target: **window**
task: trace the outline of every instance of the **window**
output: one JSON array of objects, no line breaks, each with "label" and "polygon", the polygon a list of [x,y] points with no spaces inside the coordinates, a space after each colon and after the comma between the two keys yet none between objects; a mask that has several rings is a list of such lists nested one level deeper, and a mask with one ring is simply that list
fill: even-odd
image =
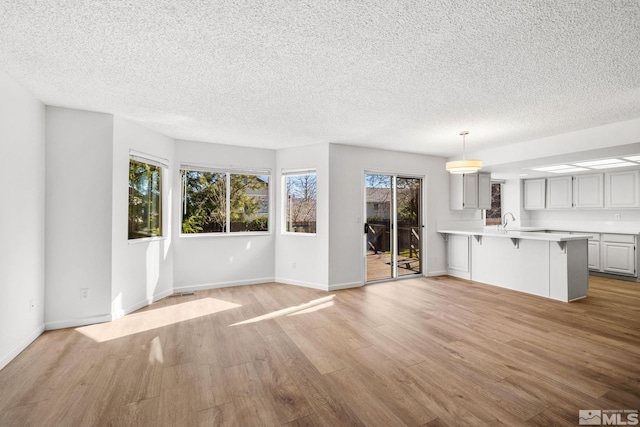
[{"label": "window", "polygon": [[316,233],[316,175],[315,171],[305,171],[307,172],[289,173],[284,173],[285,191],[285,231],[292,233]]},{"label": "window", "polygon": [[162,236],[162,166],[137,157],[131,156],[129,164],[129,201],[128,224],[128,239],[136,239]]},{"label": "window", "polygon": [[491,209],[486,210],[485,225],[500,225],[502,220],[501,215],[501,196],[502,184],[494,182],[491,185]]},{"label": "window", "polygon": [[221,170],[190,166],[183,166],[181,170],[182,186],[182,221],[181,230],[183,234],[227,233],[247,232],[268,232],[269,202],[269,171],[262,171],[258,172]]}]

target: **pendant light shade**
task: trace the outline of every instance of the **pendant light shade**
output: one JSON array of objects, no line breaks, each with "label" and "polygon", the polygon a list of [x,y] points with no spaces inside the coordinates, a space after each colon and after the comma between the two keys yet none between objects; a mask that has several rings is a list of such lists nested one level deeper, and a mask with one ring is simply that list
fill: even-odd
[{"label": "pendant light shade", "polygon": [[465,159],[465,137],[470,133],[467,131],[463,131],[459,134],[463,137],[463,145],[462,160],[457,160],[451,161],[446,163],[446,170],[452,174],[474,173],[482,168],[482,160]]}]

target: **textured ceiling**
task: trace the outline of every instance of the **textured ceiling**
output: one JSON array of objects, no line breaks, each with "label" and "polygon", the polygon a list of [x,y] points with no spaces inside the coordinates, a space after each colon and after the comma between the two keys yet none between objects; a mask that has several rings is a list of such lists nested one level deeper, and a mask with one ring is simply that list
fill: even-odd
[{"label": "textured ceiling", "polygon": [[0,0],[0,67],[47,104],[112,113],[141,123],[174,138],[258,147],[277,148],[325,142],[332,142],[449,156],[460,152],[459,130],[470,130],[466,146],[472,151],[640,117],[640,2],[633,0],[484,1],[448,0],[430,1],[278,0],[270,1],[90,0]]}]

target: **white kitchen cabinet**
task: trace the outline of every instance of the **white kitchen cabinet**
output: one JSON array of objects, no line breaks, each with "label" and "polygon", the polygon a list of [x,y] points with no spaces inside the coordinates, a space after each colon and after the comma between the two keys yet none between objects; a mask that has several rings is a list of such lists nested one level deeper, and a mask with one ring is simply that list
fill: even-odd
[{"label": "white kitchen cabinet", "polygon": [[609,172],[605,174],[605,207],[610,208],[629,208],[640,207],[640,171],[636,170],[631,171]]},{"label": "white kitchen cabinet", "polygon": [[594,174],[576,175],[573,180],[573,204],[575,208],[604,208],[604,176],[601,172]]},{"label": "white kitchen cabinet", "polygon": [[492,193],[491,174],[487,173],[478,173],[478,209],[491,209]]},{"label": "white kitchen cabinet", "polygon": [[449,234],[447,240],[447,269],[449,275],[466,279],[470,279],[470,236],[464,235]]},{"label": "white kitchen cabinet", "polygon": [[551,177],[546,179],[546,209],[571,209],[573,206],[573,176],[561,176],[559,177]]},{"label": "white kitchen cabinet", "polygon": [[601,239],[602,261],[602,272],[631,275],[636,275],[636,251],[635,247],[636,241],[636,236],[632,235],[607,234],[603,234]]},{"label": "white kitchen cabinet", "polygon": [[601,245],[600,240],[600,235],[595,235],[593,238],[588,240],[588,269],[595,271],[601,271],[600,250]]},{"label": "white kitchen cabinet", "polygon": [[471,174],[450,174],[450,210],[485,209],[490,209],[491,203],[491,175],[488,173],[475,173]]},{"label": "white kitchen cabinet", "polygon": [[546,179],[542,178],[537,179],[528,179],[523,181],[523,204],[525,210],[538,210],[545,209],[546,205]]}]

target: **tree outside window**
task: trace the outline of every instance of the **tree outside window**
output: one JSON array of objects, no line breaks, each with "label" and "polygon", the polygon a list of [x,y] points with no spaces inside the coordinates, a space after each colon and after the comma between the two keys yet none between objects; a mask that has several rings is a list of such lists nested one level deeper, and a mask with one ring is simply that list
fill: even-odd
[{"label": "tree outside window", "polygon": [[316,211],[317,207],[316,178],[316,173],[308,173],[297,175],[285,175],[285,186],[286,190],[285,205],[285,219],[286,223],[285,228],[286,232],[299,233],[316,233]]},{"label": "tree outside window", "polygon": [[221,172],[183,169],[181,173],[183,185],[182,234],[226,233],[233,232],[268,231],[269,197],[269,176],[225,171]]},{"label": "tree outside window", "polygon": [[136,239],[160,236],[162,235],[162,167],[131,159],[129,163],[129,201],[128,224],[128,239]]}]

